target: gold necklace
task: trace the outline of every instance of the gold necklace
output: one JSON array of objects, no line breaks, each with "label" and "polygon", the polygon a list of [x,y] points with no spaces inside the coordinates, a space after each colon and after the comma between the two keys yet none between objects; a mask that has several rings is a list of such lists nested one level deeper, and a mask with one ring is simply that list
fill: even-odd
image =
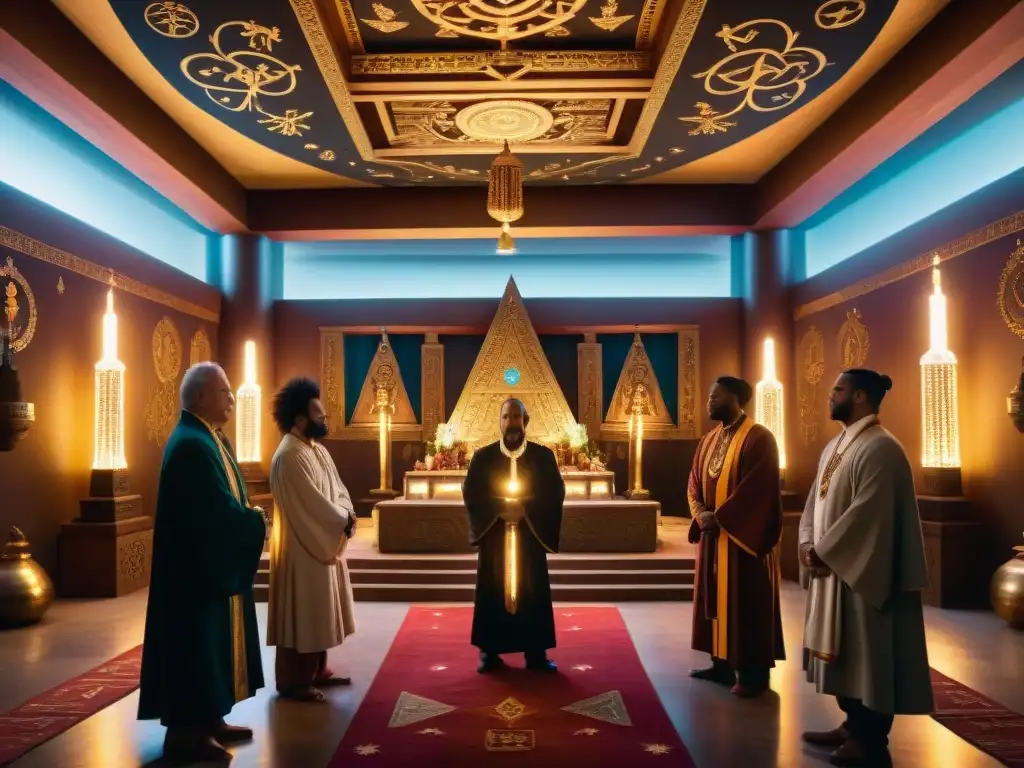
[{"label": "gold necklace", "polygon": [[832,477],[840,464],[843,456],[837,452],[846,435],[845,431],[837,442],[832,454],[825,466],[819,486],[819,499],[824,500],[826,497]]},{"label": "gold necklace", "polygon": [[745,413],[741,412],[741,415],[731,424],[727,426],[724,425],[720,427],[720,433],[709,461],[708,474],[713,478],[717,478],[720,474],[723,468],[728,449],[735,434],[737,428],[742,421]]},{"label": "gold necklace", "polygon": [[510,467],[509,492],[513,495],[518,494],[519,486],[517,472],[517,461],[524,453],[527,445],[527,441],[524,436],[522,444],[517,449],[513,450],[508,449],[504,442],[503,438],[499,438],[499,444],[502,454],[510,459]]}]

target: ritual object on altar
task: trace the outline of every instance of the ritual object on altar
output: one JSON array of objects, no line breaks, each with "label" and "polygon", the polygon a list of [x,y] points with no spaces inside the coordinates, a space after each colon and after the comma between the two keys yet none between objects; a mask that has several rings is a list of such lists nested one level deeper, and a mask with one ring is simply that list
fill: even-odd
[{"label": "ritual object on altar", "polygon": [[566,429],[561,441],[553,449],[560,468],[563,472],[605,472],[605,466],[603,454],[597,449],[597,443],[589,440],[587,426],[583,424],[571,424]]},{"label": "ritual object on altar", "polygon": [[625,494],[628,499],[646,500],[650,498],[650,491],[643,488],[642,473],[643,430],[644,414],[650,405],[646,387],[638,381],[633,388],[629,396],[630,400],[630,417],[628,426],[629,442],[629,453],[628,488]]},{"label": "ritual object on altar", "polygon": [[[395,497],[399,494],[392,488],[392,420],[395,410],[395,394],[396,384],[393,378],[393,371],[385,367],[379,377],[374,377],[371,383],[374,394],[374,404],[371,411],[378,416],[379,465],[380,473],[380,486],[370,491],[371,496]],[[378,345],[378,355],[386,355],[389,351],[389,341],[386,329],[381,328],[382,338]]]}]

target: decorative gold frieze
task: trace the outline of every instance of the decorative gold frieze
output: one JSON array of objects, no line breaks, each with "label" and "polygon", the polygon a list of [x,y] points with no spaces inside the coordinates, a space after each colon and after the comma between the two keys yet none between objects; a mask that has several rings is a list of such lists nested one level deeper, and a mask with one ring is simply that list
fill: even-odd
[{"label": "decorative gold frieze", "polygon": [[938,255],[941,262],[960,256],[989,243],[1024,230],[1024,209],[1000,219],[945,244],[892,267],[870,278],[796,307],[794,311],[794,319],[798,320],[852,300],[920,272],[933,269],[933,256]]},{"label": "decorative gold frieze", "polygon": [[423,434],[429,439],[436,433],[437,425],[445,422],[444,377],[444,346],[438,342],[436,334],[428,334],[421,348],[421,406]]},{"label": "decorative gold frieze", "polygon": [[704,399],[700,389],[700,369],[699,365],[700,353],[699,328],[693,327],[678,331],[678,406],[677,431],[680,437],[686,439],[699,439],[702,433],[699,406]]},{"label": "decorative gold frieze", "polygon": [[847,318],[840,328],[837,338],[838,350],[838,356],[843,370],[862,367],[866,363],[870,346],[869,335],[866,327],[863,322],[861,313],[855,308],[847,313]]},{"label": "decorative gold frieze", "polygon": [[109,286],[113,276],[113,284],[118,291],[130,294],[162,305],[174,310],[215,323],[219,321],[219,312],[211,310],[140,282],[127,276],[65,251],[53,247],[6,227],[0,226],[0,246],[6,247],[23,254],[68,270],[75,273]]},{"label": "decorative gold frieze", "polygon": [[577,345],[578,363],[578,423],[585,425],[592,440],[599,436],[603,419],[603,354],[602,345],[594,341],[591,335],[589,341],[585,336],[585,341]]},{"label": "decorative gold frieze", "polygon": [[[651,67],[651,54],[646,51],[480,51],[476,52],[373,54],[354,55],[351,63],[353,76],[384,76],[485,74],[497,80],[515,79],[527,73],[580,72],[645,72]],[[520,68],[509,75],[501,73],[497,68]]]},{"label": "decorative gold frieze", "polygon": [[345,426],[344,354],[344,334],[337,330],[320,328],[320,361],[321,373],[320,378],[322,401],[325,410],[328,427],[328,438],[337,438]]},{"label": "decorative gold frieze", "polygon": [[428,0],[410,0],[413,7],[426,19],[440,28],[458,35],[498,41],[504,50],[508,42],[534,36],[564,37],[570,34],[562,26],[575,18],[577,13],[586,5],[587,0],[562,0],[555,4],[542,0],[531,0],[527,2],[494,4],[485,0],[464,0],[458,3],[448,2],[432,2]]},{"label": "decorative gold frieze", "polygon": [[804,445],[809,446],[817,439],[820,421],[820,411],[822,404],[819,400],[817,386],[825,373],[824,338],[820,331],[812,324],[802,336],[798,346],[797,359],[799,368],[798,393],[800,435]]}]

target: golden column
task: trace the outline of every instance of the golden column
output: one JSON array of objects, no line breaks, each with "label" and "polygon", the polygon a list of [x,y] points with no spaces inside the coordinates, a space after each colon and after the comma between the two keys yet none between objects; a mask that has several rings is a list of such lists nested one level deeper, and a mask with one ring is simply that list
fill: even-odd
[{"label": "golden column", "polygon": [[648,403],[649,399],[645,386],[641,383],[637,383],[634,388],[630,399],[629,442],[629,459],[628,482],[629,488],[625,494],[628,499],[645,500],[650,499],[650,491],[643,488],[642,473],[643,427],[644,412],[648,410]]}]

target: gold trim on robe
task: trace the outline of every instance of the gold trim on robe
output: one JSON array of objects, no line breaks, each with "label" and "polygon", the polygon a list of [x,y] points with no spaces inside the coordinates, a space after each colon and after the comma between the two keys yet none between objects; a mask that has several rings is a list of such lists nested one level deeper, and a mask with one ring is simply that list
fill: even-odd
[{"label": "gold trim on robe", "polygon": [[[716,618],[712,619],[713,653],[714,658],[728,658],[728,608],[729,540],[733,541],[743,550],[753,554],[749,549],[722,529],[717,536],[715,569],[716,579]],[[728,447],[722,471],[718,478],[715,493],[715,509],[721,508],[728,498],[730,479],[738,469],[743,444],[755,422],[748,416],[737,430]],[[705,469],[703,481],[708,482],[708,476]],[[708,488],[705,484],[705,499],[708,495]],[[720,434],[718,439],[723,439],[725,434]]]}]

